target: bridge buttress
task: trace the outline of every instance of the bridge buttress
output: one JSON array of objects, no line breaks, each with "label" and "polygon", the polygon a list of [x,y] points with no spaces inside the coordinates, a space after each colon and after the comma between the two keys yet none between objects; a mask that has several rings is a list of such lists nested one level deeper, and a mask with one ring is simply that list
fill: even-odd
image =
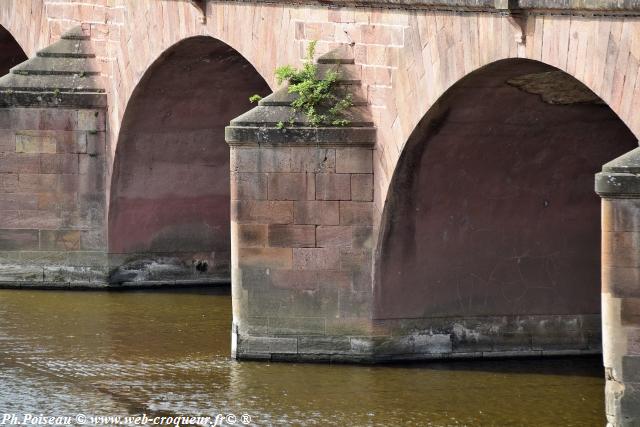
[{"label": "bridge buttress", "polygon": [[279,130],[276,125],[281,121],[287,123],[292,113],[290,105],[292,98],[286,87],[259,102],[259,106],[232,121],[226,132],[227,141],[231,147],[232,251],[233,337],[233,355],[240,359],[302,360],[358,360],[371,358],[369,350],[359,337],[370,335],[372,225],[373,197],[373,147],[376,132],[359,85],[361,69],[354,64],[350,46],[320,58],[319,70],[335,69],[340,73],[339,82],[355,96],[348,127],[312,127],[302,115],[294,116],[294,124]]},{"label": "bridge buttress", "polygon": [[106,143],[105,130],[106,96],[98,79],[98,71],[89,38],[80,26],[65,33],[59,41],[39,51],[36,56],[12,68],[10,73],[0,79],[0,146],[3,152],[0,162],[0,197],[4,202],[0,219],[0,286],[49,287],[100,287],[105,285],[106,273],[105,201]]}]

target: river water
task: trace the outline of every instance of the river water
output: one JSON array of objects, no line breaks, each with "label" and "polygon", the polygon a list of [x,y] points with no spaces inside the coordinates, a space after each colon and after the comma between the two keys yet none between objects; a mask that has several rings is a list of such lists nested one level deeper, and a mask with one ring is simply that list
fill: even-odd
[{"label": "river water", "polygon": [[250,415],[252,425],[425,426],[604,426],[603,377],[600,358],[458,362],[368,366],[236,362],[230,358],[231,301],[228,289],[160,292],[74,292],[0,290],[0,413],[55,416],[84,414],[88,416],[122,416],[140,414],[151,416],[236,414],[239,426],[242,413]]}]

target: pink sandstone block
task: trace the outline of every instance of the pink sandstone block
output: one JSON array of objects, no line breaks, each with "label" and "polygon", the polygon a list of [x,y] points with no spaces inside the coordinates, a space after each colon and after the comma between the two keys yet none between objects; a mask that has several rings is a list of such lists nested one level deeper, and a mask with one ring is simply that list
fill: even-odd
[{"label": "pink sandstone block", "polygon": [[295,201],[294,206],[295,214],[294,212],[295,224],[335,225],[339,225],[339,202],[335,201]]},{"label": "pink sandstone block", "polygon": [[259,173],[244,173],[232,172],[230,178],[231,200],[267,200],[267,175]]},{"label": "pink sandstone block", "polygon": [[76,251],[80,250],[81,246],[80,242],[81,236],[81,232],[77,230],[40,230],[40,250],[53,250]]},{"label": "pink sandstone block", "polygon": [[254,268],[263,268],[286,269],[284,270],[292,269],[292,249],[288,248],[240,248],[238,252],[238,261],[241,268],[249,267]]},{"label": "pink sandstone block", "polygon": [[332,248],[293,248],[293,268],[296,270],[339,270],[340,262],[340,252]]},{"label": "pink sandstone block", "polygon": [[373,201],[373,174],[352,174],[351,177],[351,200],[356,201]]},{"label": "pink sandstone block", "polygon": [[14,131],[10,130],[6,130],[0,129],[0,153],[11,153],[15,152],[15,135]]},{"label": "pink sandstone block", "polygon": [[335,172],[336,150],[311,147],[293,147],[291,150],[291,172]]},{"label": "pink sandstone block", "polygon": [[368,226],[367,225],[372,225],[373,215],[372,203],[368,202],[340,202],[340,225]]},{"label": "pink sandstone block", "polygon": [[309,181],[313,179],[305,173],[270,173],[268,176],[268,196],[269,200],[306,200],[308,197],[308,188],[312,185]]},{"label": "pink sandstone block", "polygon": [[348,226],[318,226],[316,231],[317,247],[351,247],[353,238],[352,231],[352,227]]},{"label": "pink sandstone block", "polygon": [[373,163],[372,150],[365,148],[348,148],[337,151],[336,156],[336,173],[361,173],[368,174],[373,172]]},{"label": "pink sandstone block", "polygon": [[272,283],[274,287],[284,289],[310,290],[314,290],[318,288],[318,272],[314,271],[288,270],[274,270],[271,274]]},{"label": "pink sandstone block", "polygon": [[17,193],[0,193],[0,210],[36,210],[38,205],[38,199],[37,195],[33,194]]},{"label": "pink sandstone block", "polygon": [[231,206],[231,219],[238,222],[250,222],[274,224],[288,224],[293,223],[294,217],[294,202],[288,201],[232,201]]},{"label": "pink sandstone block", "polygon": [[314,225],[269,225],[268,230],[268,242],[270,247],[314,247],[316,239]]},{"label": "pink sandstone block", "polygon": [[265,224],[237,224],[236,226],[238,242],[238,246],[242,248],[261,247],[267,246],[267,232],[268,226]]},{"label": "pink sandstone block", "polygon": [[42,154],[38,157],[40,161],[39,168],[40,173],[47,174],[78,174],[78,154]]},{"label": "pink sandstone block", "polygon": [[316,200],[351,200],[351,178],[349,174],[320,173],[316,175]]}]

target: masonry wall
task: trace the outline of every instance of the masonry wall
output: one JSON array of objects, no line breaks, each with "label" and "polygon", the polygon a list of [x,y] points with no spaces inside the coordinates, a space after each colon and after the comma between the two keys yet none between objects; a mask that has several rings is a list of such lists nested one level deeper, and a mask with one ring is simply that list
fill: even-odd
[{"label": "masonry wall", "polygon": [[2,260],[0,282],[18,282],[24,285],[50,283],[62,284],[71,282],[88,283],[104,283],[106,276],[105,196],[104,180],[106,161],[105,115],[103,110],[81,110],[61,108],[0,108],[0,256]]},{"label": "masonry wall", "polygon": [[[365,92],[374,112],[374,120],[379,131],[378,146],[375,155],[376,184],[374,224],[378,221],[384,208],[388,186],[405,143],[419,121],[444,91],[463,76],[485,64],[508,57],[527,57],[558,67],[588,84],[637,133],[639,124],[630,111],[638,90],[635,85],[640,55],[636,34],[640,33],[637,20],[632,17],[599,16],[595,17],[533,15],[527,20],[526,45],[518,45],[516,37],[520,30],[499,14],[438,12],[434,11],[352,8],[331,9],[324,7],[238,2],[207,2],[207,20],[202,24],[200,12],[185,1],[162,1],[142,6],[140,2],[122,1],[100,8],[100,17],[110,9],[114,15],[102,31],[103,24],[91,24],[100,29],[98,46],[104,46],[105,73],[111,77],[111,127],[116,134],[129,97],[144,72],[163,51],[185,37],[206,34],[218,38],[233,47],[251,62],[272,88],[276,86],[273,71],[278,65],[298,63],[309,40],[319,40],[319,51],[324,52],[342,43],[355,43],[356,63],[362,65]],[[56,6],[56,17],[73,16],[62,3]],[[233,21],[252,24],[253,32],[243,31],[243,25],[231,25]],[[155,26],[161,19],[163,23],[162,32]],[[149,33],[156,33],[158,37],[148,39]],[[115,136],[110,138],[112,149],[115,142]],[[275,45],[278,49],[264,49]]]},{"label": "masonry wall", "polygon": [[109,100],[108,170],[111,174],[120,124],[130,96],[149,66],[168,48],[183,39],[197,35],[207,35],[220,39],[234,48],[252,64],[272,88],[276,86],[273,72],[278,65],[298,63],[309,40],[319,40],[319,53],[325,52],[341,43],[354,43],[356,63],[363,66],[362,80],[379,134],[374,159],[375,181],[374,228],[378,227],[393,174],[404,145],[420,120],[446,89],[468,73],[493,61],[510,57],[522,57],[537,60],[564,70],[593,89],[637,135],[640,131],[640,116],[633,114],[640,101],[640,85],[636,84],[640,63],[640,23],[636,18],[603,14],[595,16],[530,14],[524,29],[526,44],[519,44],[521,29],[502,15],[490,13],[310,6],[301,6],[233,1],[207,2],[206,20],[198,9],[186,1],[93,0],[89,2],[41,0],[9,0],[0,6],[0,24],[9,30],[29,54],[48,44],[65,30],[81,23],[89,27],[107,85]]}]

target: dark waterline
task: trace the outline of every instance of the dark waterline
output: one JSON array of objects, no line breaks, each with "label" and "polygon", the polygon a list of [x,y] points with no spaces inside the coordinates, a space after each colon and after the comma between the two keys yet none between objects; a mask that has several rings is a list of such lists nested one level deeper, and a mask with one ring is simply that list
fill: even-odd
[{"label": "dark waterline", "polygon": [[228,288],[170,291],[140,291],[124,293],[0,290],[0,413],[60,415],[90,414],[101,415],[214,415],[218,413],[250,414],[255,425],[420,426],[599,426],[605,425],[602,364],[600,357],[533,360],[465,361],[400,365],[368,366],[237,362],[230,359],[231,302]]}]

